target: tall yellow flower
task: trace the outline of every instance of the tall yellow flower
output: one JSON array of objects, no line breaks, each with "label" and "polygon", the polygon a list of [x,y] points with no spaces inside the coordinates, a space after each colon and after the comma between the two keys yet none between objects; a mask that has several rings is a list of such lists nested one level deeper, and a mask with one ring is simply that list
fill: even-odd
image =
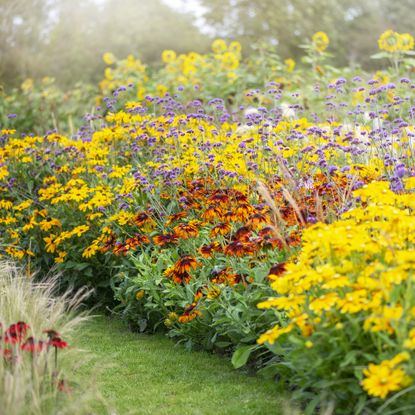
[{"label": "tall yellow flower", "polygon": [[217,54],[219,54],[223,53],[227,50],[227,46],[225,41],[222,39],[217,39],[215,40],[214,40],[211,47],[213,52]]},{"label": "tall yellow flower", "polygon": [[170,63],[175,61],[176,59],[176,52],[172,50],[164,50],[162,53],[162,61],[165,63]]},{"label": "tall yellow flower", "polygon": [[387,30],[379,37],[378,42],[379,49],[384,50],[388,52],[396,52],[401,50],[402,48],[402,38],[400,34],[391,30]]},{"label": "tall yellow flower", "polygon": [[402,45],[401,47],[403,51],[408,51],[413,49],[414,47],[414,39],[409,33],[405,33],[400,35],[401,39],[401,43]]},{"label": "tall yellow flower", "polygon": [[115,61],[115,57],[112,53],[108,52],[107,52],[103,54],[102,58],[104,62],[108,65],[112,65]]},{"label": "tall yellow flower", "polygon": [[28,92],[34,89],[34,84],[33,79],[29,78],[28,78],[21,84],[21,88],[23,91],[24,92]]},{"label": "tall yellow flower", "polygon": [[240,58],[241,54],[241,50],[242,48],[240,43],[236,41],[232,41],[229,45],[228,51],[234,54],[239,58]]},{"label": "tall yellow flower", "polygon": [[227,52],[223,54],[223,56],[222,60],[224,68],[228,70],[234,70],[238,68],[239,64],[239,62],[237,58],[233,53]]},{"label": "tall yellow flower", "polygon": [[289,58],[285,60],[284,59],[284,64],[285,62],[287,72],[292,73],[296,65],[295,59]]},{"label": "tall yellow flower", "polygon": [[365,379],[361,383],[362,387],[366,390],[369,395],[379,397],[383,399],[391,392],[399,390],[406,386],[410,383],[410,379],[402,368],[394,368],[389,365],[389,361],[385,361],[378,365],[369,364],[368,368],[364,369],[363,374],[365,375]]},{"label": "tall yellow flower", "polygon": [[412,380],[401,367],[396,367],[401,363],[410,359],[410,356],[406,351],[398,354],[390,360],[384,360],[379,365],[369,364],[367,368],[362,371],[366,378],[361,383],[362,387],[366,390],[369,395],[379,397],[383,399],[391,392],[399,390],[407,386],[412,383]]},{"label": "tall yellow flower", "polygon": [[330,42],[329,43],[329,38],[327,34],[324,32],[320,31],[315,33],[312,37],[312,42],[315,49],[320,53],[327,49],[328,46]]}]

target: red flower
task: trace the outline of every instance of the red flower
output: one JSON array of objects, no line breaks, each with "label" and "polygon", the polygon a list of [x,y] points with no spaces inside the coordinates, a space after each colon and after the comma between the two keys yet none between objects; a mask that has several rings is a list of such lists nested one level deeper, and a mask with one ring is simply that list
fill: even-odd
[{"label": "red flower", "polygon": [[215,270],[213,271],[210,277],[212,283],[217,284],[224,284],[232,286],[239,283],[246,285],[247,283],[245,276],[233,273],[231,269],[229,268],[225,268],[219,271]]},{"label": "red flower", "polygon": [[261,225],[270,223],[270,218],[267,212],[259,212],[255,213],[250,216],[247,224],[254,229],[258,229]]},{"label": "red flower", "polygon": [[247,203],[248,199],[248,197],[244,194],[236,190],[233,190],[234,194],[234,197],[236,201],[244,203]]},{"label": "red flower", "polygon": [[28,329],[29,331],[30,327],[30,326],[24,322],[22,321],[20,321],[15,324],[13,324],[6,330],[6,334],[10,333],[14,333],[22,335],[25,335]]},{"label": "red flower", "polygon": [[231,228],[231,226],[230,224],[225,222],[226,223],[220,223],[212,228],[209,234],[212,237],[214,237],[220,234],[221,235],[225,235],[230,232]]},{"label": "red flower", "polygon": [[174,229],[175,234],[179,237],[185,239],[197,237],[199,233],[199,222],[195,220],[193,220],[188,223],[184,223],[177,225]]},{"label": "red flower", "polygon": [[137,215],[133,220],[136,225],[140,227],[149,222],[152,220],[150,216],[147,212],[142,212],[138,214]]},{"label": "red flower", "polygon": [[249,216],[255,212],[255,211],[251,205],[247,203],[240,203],[237,207],[233,209],[233,216],[234,220],[244,222],[248,220]]},{"label": "red flower", "polygon": [[170,267],[164,271],[164,276],[171,279],[173,282],[178,284],[189,283],[191,279],[191,275],[186,271],[184,272],[178,272],[174,267]]},{"label": "red flower", "polygon": [[153,240],[155,244],[160,246],[164,246],[168,244],[174,244],[178,242],[178,235],[174,234],[176,233],[171,233],[169,234],[160,234],[153,237]]},{"label": "red flower", "polygon": [[182,211],[175,214],[168,216],[167,217],[166,225],[170,225],[170,224],[186,217],[187,216],[187,212],[186,211]]},{"label": "red flower", "polygon": [[66,342],[59,337],[53,337],[47,344],[58,349],[62,349],[68,347],[68,346],[67,342]]},{"label": "red flower", "polygon": [[113,247],[116,240],[115,235],[111,233],[110,235],[106,237],[104,246],[101,248],[101,252],[104,253],[108,251]]},{"label": "red flower", "polygon": [[116,242],[116,243],[113,249],[113,253],[118,256],[118,255],[122,254],[126,255],[128,251],[128,247],[124,244],[120,242]]},{"label": "red flower", "polygon": [[17,323],[13,324],[6,330],[5,335],[4,342],[14,344],[19,343],[22,341],[30,327],[29,325],[21,321]]},{"label": "red flower", "polygon": [[143,244],[147,244],[150,242],[148,237],[146,235],[140,234],[136,234],[135,236],[131,238],[127,238],[125,241],[125,246],[127,250],[134,249],[138,246]]},{"label": "red flower", "polygon": [[32,336],[31,336],[21,345],[21,349],[25,351],[32,352],[30,353],[41,352],[46,346],[46,342],[40,341],[36,342]]},{"label": "red flower", "polygon": [[229,202],[229,197],[225,192],[221,190],[216,190],[213,195],[209,197],[209,201],[222,204],[225,204]]},{"label": "red flower", "polygon": [[228,244],[230,245],[225,246],[224,251],[225,255],[233,256],[242,257],[246,255],[253,255],[257,249],[257,248],[254,244],[247,242],[243,242],[235,241]]},{"label": "red flower", "polygon": [[2,349],[1,352],[3,355],[4,359],[10,361],[12,358],[12,350],[10,349]]},{"label": "red flower", "polygon": [[47,334],[47,335],[50,339],[56,337],[60,337],[60,334],[56,331],[53,329],[45,329],[47,330],[43,330],[43,333]]},{"label": "red flower", "polygon": [[237,230],[233,236],[232,240],[234,241],[243,242],[247,242],[249,241],[249,237],[251,232],[249,228],[244,226]]},{"label": "red flower", "polygon": [[219,207],[221,206],[211,205],[202,213],[202,218],[206,221],[212,221],[216,219],[220,219],[223,215],[223,210]]},{"label": "red flower", "polygon": [[178,321],[181,323],[186,323],[192,320],[197,317],[202,315],[202,313],[196,309],[195,308],[197,305],[197,303],[191,303],[193,304],[187,306],[184,311],[182,315],[179,317]]},{"label": "red flower", "polygon": [[276,277],[280,276],[282,274],[286,271],[286,262],[282,262],[272,266],[269,272],[268,277],[268,278],[273,279]]},{"label": "red flower", "polygon": [[196,258],[190,255],[185,255],[178,259],[174,265],[174,270],[179,273],[184,273],[196,268],[200,265],[199,264],[196,259]]},{"label": "red flower", "polygon": [[69,394],[72,390],[70,386],[68,384],[64,379],[60,379],[58,382],[57,387],[58,391]]},{"label": "red flower", "polygon": [[198,250],[201,255],[205,257],[210,257],[212,256],[214,252],[219,252],[221,251],[221,247],[219,243],[215,241],[210,244],[201,246]]}]

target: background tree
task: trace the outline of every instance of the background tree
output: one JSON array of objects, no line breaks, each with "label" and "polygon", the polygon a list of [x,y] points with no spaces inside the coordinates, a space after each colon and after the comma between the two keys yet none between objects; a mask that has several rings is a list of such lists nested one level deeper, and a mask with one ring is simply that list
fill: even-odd
[{"label": "background tree", "polygon": [[213,26],[217,33],[227,38],[240,38],[247,49],[254,43],[259,40],[270,42],[276,45],[279,52],[285,57],[298,57],[302,52],[298,47],[306,38],[310,38],[315,31],[327,31],[331,41],[330,51],[335,55],[335,62],[340,65],[358,62],[366,66],[371,64],[370,55],[376,51],[377,47],[376,40],[383,31],[390,28],[397,30],[401,33],[413,31],[412,11],[415,7],[415,0],[402,0],[396,1],[382,0],[224,0],[198,0],[205,10],[204,15],[207,24]]},{"label": "background tree", "polygon": [[54,0],[0,0],[0,79],[13,83],[17,80],[27,76],[37,76],[42,69],[43,62],[41,57],[38,53],[41,46],[46,40],[50,16],[48,11]]},{"label": "background tree", "polygon": [[159,62],[162,49],[174,49],[180,52],[193,50],[204,51],[209,46],[209,41],[194,24],[192,16],[175,10],[159,0],[123,0],[122,2],[114,0],[0,0],[0,83],[13,86],[27,77],[53,76],[63,85],[69,86],[78,81],[96,81],[101,78],[104,65],[101,59],[103,52],[110,51],[121,59],[132,53],[147,63]]},{"label": "background tree", "polygon": [[403,33],[413,31],[412,15],[415,8],[415,0],[180,0],[189,5],[188,9],[202,11],[204,20],[202,27],[196,27],[196,18],[190,12],[186,13],[166,0],[0,0],[0,83],[8,87],[18,84],[27,77],[38,78],[49,76],[56,78],[59,84],[69,87],[78,81],[96,82],[101,78],[104,65],[100,57],[108,50],[121,59],[131,53],[148,63],[159,62],[162,49],[173,49],[179,52],[197,51],[202,52],[207,51],[211,39],[201,33],[200,29],[214,37],[239,40],[243,43],[245,55],[250,53],[254,44],[263,41],[272,44],[281,56],[297,58],[304,53],[299,46],[316,31],[326,31],[330,37],[331,42],[329,51],[333,54],[333,63],[337,65],[360,64],[367,68],[375,64],[369,57],[377,50],[376,40],[381,33],[390,28]]}]

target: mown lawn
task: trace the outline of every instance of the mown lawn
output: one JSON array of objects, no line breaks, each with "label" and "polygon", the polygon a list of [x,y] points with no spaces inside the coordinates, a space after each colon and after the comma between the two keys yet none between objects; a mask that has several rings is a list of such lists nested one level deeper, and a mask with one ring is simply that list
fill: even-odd
[{"label": "mown lawn", "polygon": [[252,377],[234,370],[229,361],[224,358],[203,352],[189,352],[161,335],[148,335],[132,333],[119,321],[105,317],[98,317],[85,326],[82,338],[77,342],[77,346],[93,353],[94,357],[88,366],[83,368],[82,376],[91,376],[91,369],[96,379],[97,386],[111,407],[115,409],[117,414],[186,415],[206,415],[281,414],[286,413],[284,399],[275,383],[256,377]]}]

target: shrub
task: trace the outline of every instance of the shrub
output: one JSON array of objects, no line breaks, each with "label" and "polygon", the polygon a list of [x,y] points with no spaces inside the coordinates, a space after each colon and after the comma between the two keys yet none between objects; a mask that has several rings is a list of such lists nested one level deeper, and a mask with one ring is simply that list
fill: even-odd
[{"label": "shrub", "polygon": [[[300,389],[296,393],[303,398],[312,390],[323,400],[336,402],[336,413],[413,413],[415,394],[414,386],[415,314],[414,278],[415,272],[415,217],[414,178],[405,180],[406,192],[397,195],[389,190],[388,182],[374,182],[355,192],[361,204],[342,215],[342,219],[331,224],[317,224],[304,231],[302,249],[299,256],[286,265],[286,272],[274,279],[272,286],[279,296],[258,304],[262,308],[276,308],[280,313],[285,312],[287,317],[259,338],[259,343],[266,343],[281,359],[274,367],[280,372],[286,372],[287,378]],[[316,405],[319,399],[314,399],[311,404]]]}]

